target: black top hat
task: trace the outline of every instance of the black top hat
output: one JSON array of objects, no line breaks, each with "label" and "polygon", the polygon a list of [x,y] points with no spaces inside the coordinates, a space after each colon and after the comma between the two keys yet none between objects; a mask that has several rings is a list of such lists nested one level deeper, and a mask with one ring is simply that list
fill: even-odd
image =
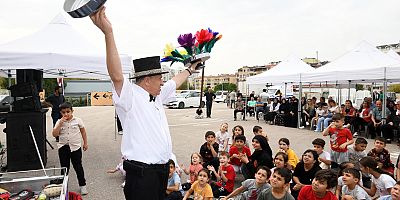
[{"label": "black top hat", "polygon": [[133,59],[133,63],[135,72],[132,78],[137,78],[145,76],[150,76],[162,74],[167,73],[169,73],[169,71],[165,70],[164,71],[161,67],[160,61],[160,57],[158,56],[155,56],[151,57],[142,58],[134,60]]}]

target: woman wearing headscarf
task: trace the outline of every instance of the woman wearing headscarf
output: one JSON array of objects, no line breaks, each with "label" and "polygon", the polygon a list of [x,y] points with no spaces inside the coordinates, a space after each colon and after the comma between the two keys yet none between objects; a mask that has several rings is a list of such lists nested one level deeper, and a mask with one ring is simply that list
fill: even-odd
[{"label": "woman wearing headscarf", "polygon": [[253,154],[249,157],[245,155],[241,156],[241,162],[243,163],[242,167],[242,171],[243,175],[246,179],[254,178],[255,172],[256,174],[256,169],[260,166],[265,166],[271,169],[273,166],[272,151],[269,145],[267,140],[264,136],[260,135],[256,135],[252,140],[252,143],[254,150]]}]

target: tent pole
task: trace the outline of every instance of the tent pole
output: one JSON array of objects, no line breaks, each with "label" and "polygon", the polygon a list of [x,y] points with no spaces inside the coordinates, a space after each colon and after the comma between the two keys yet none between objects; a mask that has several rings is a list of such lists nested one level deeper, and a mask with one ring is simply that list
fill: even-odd
[{"label": "tent pole", "polygon": [[299,91],[298,107],[298,114],[297,118],[298,118],[297,128],[300,128],[301,124],[301,106],[302,90],[302,86],[301,77],[301,73],[300,75]]},{"label": "tent pole", "polygon": [[[8,87],[12,86],[11,85],[11,81],[12,75],[11,74],[11,70],[8,70]],[[9,111],[12,111],[12,105],[10,101],[9,107]],[[8,94],[10,97],[11,99],[11,90],[8,90]]]},{"label": "tent pole", "polygon": [[287,94],[286,93],[287,87],[287,83],[285,81],[285,85],[284,90],[285,90],[284,93],[284,97],[285,99]]},{"label": "tent pole", "polygon": [[348,83],[348,92],[347,99],[350,100],[350,94],[351,84],[351,80],[349,80]]},{"label": "tent pole", "polygon": [[339,91],[338,97],[339,95],[338,102],[339,108],[341,104],[342,93],[341,89],[341,85],[339,83],[338,87]]},{"label": "tent pole", "polygon": [[384,69],[384,77],[383,88],[384,92],[383,90],[382,108],[382,124],[385,124],[386,120],[386,99],[387,87],[386,70],[386,66]]}]

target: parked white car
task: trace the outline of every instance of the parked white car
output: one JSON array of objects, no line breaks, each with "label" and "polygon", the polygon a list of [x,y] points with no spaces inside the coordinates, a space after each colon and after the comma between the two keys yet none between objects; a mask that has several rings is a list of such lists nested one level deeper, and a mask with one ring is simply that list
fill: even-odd
[{"label": "parked white car", "polygon": [[[200,99],[200,91],[196,90],[186,90],[179,93],[177,93],[176,96],[175,100],[170,101],[166,106],[169,108],[176,108],[199,107]],[[202,98],[203,106],[205,103],[205,97]]]},{"label": "parked white car", "polygon": [[216,91],[215,96],[216,94],[216,98],[213,100],[218,103],[223,102],[224,102],[225,104],[228,93],[228,91]]}]

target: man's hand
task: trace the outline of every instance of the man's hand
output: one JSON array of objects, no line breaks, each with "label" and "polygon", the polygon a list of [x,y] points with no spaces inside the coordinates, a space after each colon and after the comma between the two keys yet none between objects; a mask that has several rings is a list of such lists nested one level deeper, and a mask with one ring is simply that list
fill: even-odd
[{"label": "man's hand", "polygon": [[103,6],[95,13],[90,15],[90,17],[94,24],[106,35],[112,33],[112,26],[110,22],[105,14],[105,6]]},{"label": "man's hand", "polygon": [[83,149],[85,152],[88,148],[88,144],[83,144]]}]

